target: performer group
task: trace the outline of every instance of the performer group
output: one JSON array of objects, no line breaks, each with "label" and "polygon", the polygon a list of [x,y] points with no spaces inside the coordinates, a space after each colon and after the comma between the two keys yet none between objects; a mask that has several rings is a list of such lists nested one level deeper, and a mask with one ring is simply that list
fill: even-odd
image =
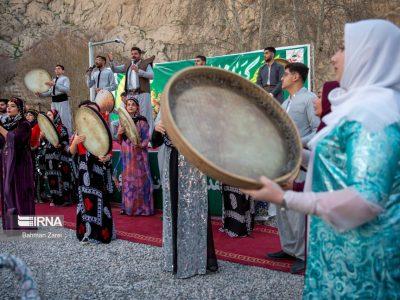
[{"label": "performer group", "polygon": [[[272,46],[264,48],[264,63],[259,69],[256,83],[278,102],[297,127],[303,148],[301,170],[295,179],[279,185],[264,176],[260,180],[263,186],[260,190],[243,190],[221,182],[220,188],[223,200],[222,231],[232,237],[250,236],[254,226],[256,206],[263,207],[267,215],[276,219],[281,245],[281,251],[266,254],[266,260],[293,260],[291,272],[297,274],[306,271],[304,299],[357,298],[400,299],[400,245],[397,241],[400,229],[400,29],[390,22],[381,20],[367,20],[345,25],[343,44],[331,59],[337,79],[326,83],[315,94],[304,87],[310,69],[298,61],[284,65],[275,61],[276,49]],[[97,157],[84,146],[84,141],[92,137],[73,133],[69,100],[70,82],[63,65],[57,65],[47,92],[35,94],[41,97],[51,97],[51,109],[45,113],[25,108],[25,102],[17,97],[0,100],[0,194],[3,230],[23,229],[16,222],[18,215],[35,215],[35,202],[59,206],[77,205],[76,237],[83,244],[110,243],[116,236],[111,207],[115,185],[113,181],[112,152]],[[125,73],[125,87],[122,106],[133,121],[139,142],[134,144],[122,123],[110,124],[108,114],[96,102],[84,101],[78,106],[87,108],[102,119],[119,144],[122,167],[122,199],[120,214],[131,216],[149,216],[155,213],[148,147],[157,148],[163,201],[163,269],[181,279],[218,271],[207,192],[207,177],[183,157],[167,134],[161,111],[154,120],[150,97],[150,82],[153,78],[153,57],[145,59],[140,48],[132,46],[130,59],[126,64],[117,65],[112,54],[96,56],[94,65],[86,72],[86,84],[98,93],[102,90],[115,91],[116,85],[114,73]],[[54,145],[37,124],[41,113],[53,124],[60,142]],[[207,65],[206,56],[199,55],[194,58],[195,66]],[[284,90],[289,96],[284,100]]]}]

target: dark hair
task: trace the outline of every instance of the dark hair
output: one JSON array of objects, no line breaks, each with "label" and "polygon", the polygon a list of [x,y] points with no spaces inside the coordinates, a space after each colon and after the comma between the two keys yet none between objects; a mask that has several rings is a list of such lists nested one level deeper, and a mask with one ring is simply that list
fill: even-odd
[{"label": "dark hair", "polygon": [[120,94],[121,97],[125,97],[127,94],[125,91]]},{"label": "dark hair", "polygon": [[16,104],[18,109],[20,113],[24,113],[25,104],[23,100],[20,98],[13,96],[9,99],[8,103],[9,102],[12,102]]},{"label": "dark hair", "polygon": [[136,105],[137,106],[139,107],[140,106],[138,100],[135,98],[128,98],[127,100],[126,98],[126,103],[127,105],[128,101],[133,101]]},{"label": "dark hair", "polygon": [[57,64],[56,67],[59,67],[63,70],[65,70],[64,66],[59,64]]},{"label": "dark hair", "polygon": [[96,58],[101,58],[104,62],[108,62],[107,61],[106,57],[99,55],[97,55]]},{"label": "dark hair", "polygon": [[6,104],[8,103],[8,99],[2,98],[1,97],[0,102],[2,102]]},{"label": "dark hair", "polygon": [[273,52],[275,56],[276,52],[276,49],[273,47],[266,47],[265,49],[264,47],[264,52],[267,51]]},{"label": "dark hair", "polygon": [[93,102],[89,100],[85,100],[81,102],[80,102],[78,106],[78,108],[82,107],[83,106],[95,106],[97,107],[99,112],[101,111],[100,107],[99,106],[96,102]]},{"label": "dark hair", "polygon": [[131,50],[132,51],[136,50],[137,52],[138,50],[139,54],[142,54],[142,50],[138,47],[134,46],[136,47],[132,47]]},{"label": "dark hair", "polygon": [[287,69],[292,73],[297,73],[301,76],[303,83],[307,80],[309,69],[305,64],[297,62],[293,63],[290,63],[285,66],[285,69]]},{"label": "dark hair", "polygon": [[206,57],[202,55],[198,55],[194,58],[199,59],[206,63]]},{"label": "dark hair", "polygon": [[80,102],[78,106],[80,108],[82,106],[91,105],[89,104],[95,103],[89,100],[84,100]]},{"label": "dark hair", "polygon": [[28,109],[25,113],[26,114],[30,113],[31,114],[36,118],[37,118],[39,112],[36,110],[32,109]]}]

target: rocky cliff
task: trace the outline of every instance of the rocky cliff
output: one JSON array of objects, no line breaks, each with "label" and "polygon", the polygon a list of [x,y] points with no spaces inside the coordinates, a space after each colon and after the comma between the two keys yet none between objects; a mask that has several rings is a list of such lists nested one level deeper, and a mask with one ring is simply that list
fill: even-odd
[{"label": "rocky cliff", "polygon": [[48,106],[48,100],[39,100],[26,90],[22,83],[22,78],[26,71],[36,67],[52,70],[55,64],[60,63],[65,66],[73,86],[72,97],[74,105],[79,101],[88,97],[83,77],[88,64],[87,45],[89,40],[95,41],[118,37],[125,40],[127,44],[113,44],[97,48],[97,53],[104,54],[111,51],[119,58],[128,57],[130,47],[136,45],[146,50],[146,56],[156,55],[156,62],[190,58],[201,52],[208,56],[259,49],[267,45],[280,46],[311,42],[314,46],[315,62],[315,85],[330,77],[329,60],[341,39],[344,22],[367,18],[387,18],[400,25],[400,1],[318,0],[277,1],[265,0],[171,0],[162,1],[148,0],[92,0],[88,1],[80,0],[3,0],[0,5],[0,53],[2,60],[2,67],[0,71],[1,98],[16,94],[24,97],[36,105]]}]

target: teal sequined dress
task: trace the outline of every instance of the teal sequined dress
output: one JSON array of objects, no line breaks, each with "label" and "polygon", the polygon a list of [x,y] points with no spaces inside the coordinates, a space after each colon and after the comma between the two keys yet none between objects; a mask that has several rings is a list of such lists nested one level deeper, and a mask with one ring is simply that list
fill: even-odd
[{"label": "teal sequined dress", "polygon": [[366,199],[381,206],[385,210],[373,220],[355,229],[340,234],[328,224],[315,216],[310,217],[310,227],[308,245],[307,267],[303,299],[400,299],[400,124],[395,124],[387,127],[381,131],[372,133],[368,131],[359,123],[352,121],[342,121],[337,127],[318,143],[315,152],[312,187],[313,192],[335,191],[348,187],[353,187]]}]

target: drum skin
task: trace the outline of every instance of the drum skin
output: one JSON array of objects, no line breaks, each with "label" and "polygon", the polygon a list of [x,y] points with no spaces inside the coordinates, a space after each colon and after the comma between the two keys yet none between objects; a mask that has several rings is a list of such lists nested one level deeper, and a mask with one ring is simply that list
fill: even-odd
[{"label": "drum skin", "polygon": [[37,118],[39,127],[41,131],[45,136],[48,141],[54,146],[55,146],[59,145],[60,141],[59,135],[57,130],[54,124],[50,119],[50,118],[43,113],[39,113]]},{"label": "drum skin", "polygon": [[118,113],[120,122],[120,125],[125,129],[125,133],[129,140],[135,145],[139,144],[140,140],[135,124],[128,112],[123,107],[119,107],[118,109]]},{"label": "drum skin", "polygon": [[39,92],[39,93],[43,93],[49,90],[50,88],[49,86],[44,83],[51,81],[52,79],[48,72],[46,70],[42,69],[35,69],[30,71],[25,75],[24,79],[24,83],[27,88],[34,93]]},{"label": "drum skin", "polygon": [[300,137],[294,123],[276,100],[261,88],[240,76],[231,72],[219,68],[207,67],[202,66],[187,68],[174,75],[167,84],[162,97],[162,119],[168,135],[174,145],[186,159],[204,173],[211,177],[231,186],[248,189],[254,189],[262,187],[259,181],[260,176],[266,176],[279,183],[294,179],[298,173],[301,161],[301,144]]},{"label": "drum skin", "polygon": [[285,59],[281,58],[277,58],[273,60],[278,63],[279,64],[281,64],[284,68],[288,63],[289,65],[289,61]]},{"label": "drum skin", "polygon": [[112,112],[114,109],[115,104],[115,100],[114,97],[110,91],[102,89],[97,94],[95,98],[95,102],[99,105],[101,112]]},{"label": "drum skin", "polygon": [[84,135],[86,138],[83,144],[88,151],[94,155],[98,157],[104,156],[108,154],[111,150],[112,146],[112,140],[110,131],[107,124],[100,114],[95,109],[91,107],[83,106],[76,111],[75,122],[78,135]]}]

